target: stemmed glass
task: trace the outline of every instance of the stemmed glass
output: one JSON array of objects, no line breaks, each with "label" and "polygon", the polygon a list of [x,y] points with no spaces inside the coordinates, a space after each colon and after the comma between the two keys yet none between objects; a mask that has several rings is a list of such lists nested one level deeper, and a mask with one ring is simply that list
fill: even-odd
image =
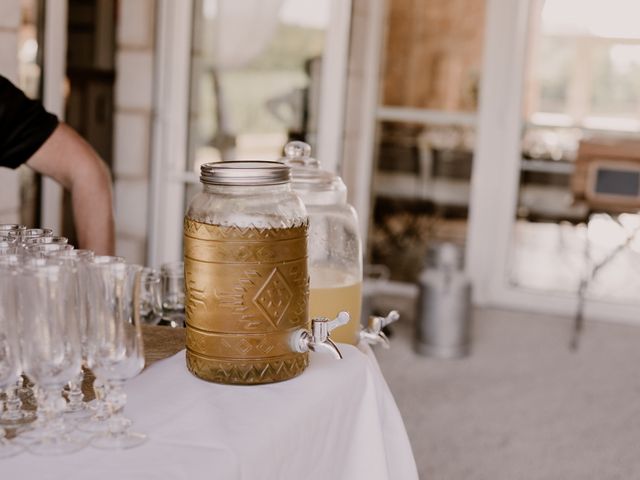
[{"label": "stemmed glass", "polygon": [[26,239],[24,243],[27,245],[40,244],[68,244],[68,238],[61,236],[55,236],[47,236],[35,237]]},{"label": "stemmed glass", "polygon": [[0,232],[19,231],[25,230],[27,228],[23,225],[15,224],[0,224]]},{"label": "stemmed glass", "polygon": [[[6,395],[6,407],[5,411],[0,413],[0,424],[7,427],[20,428],[32,422],[37,418],[35,412],[24,410],[19,393],[20,389],[29,394],[33,393],[28,389],[22,387],[22,378],[19,374],[18,377],[14,383],[3,387]],[[13,285],[5,283],[5,287],[4,293],[10,297],[4,297],[4,301],[13,306],[9,312],[13,315],[12,321],[14,325],[18,325],[18,312],[15,303],[15,298],[17,294],[15,287],[16,269],[23,264],[24,257],[19,254],[0,254],[0,268],[2,268],[2,278],[6,281],[12,280]]]},{"label": "stemmed glass", "polygon": [[30,256],[43,258],[46,257],[51,253],[57,251],[66,251],[75,249],[72,245],[65,244],[51,243],[43,243],[41,244],[32,244],[26,245],[25,250]]},{"label": "stemmed glass", "polygon": [[22,229],[18,229],[13,229],[9,231],[12,237],[16,238],[19,243],[24,244],[27,239],[34,238],[52,236],[54,232],[48,228],[36,228]]},{"label": "stemmed glass", "polygon": [[64,423],[61,415],[66,405],[60,393],[65,384],[74,378],[81,367],[81,357],[79,323],[74,307],[77,303],[74,272],[70,267],[57,261],[45,259],[33,259],[21,268],[18,294],[20,313],[21,331],[29,333],[22,335],[22,359],[24,371],[39,389],[38,402],[38,411],[41,418],[40,427],[32,433],[33,441],[26,446],[33,453],[46,455],[70,453],[83,448],[86,442],[69,434],[69,426]]},{"label": "stemmed glass", "polygon": [[146,441],[146,435],[129,431],[131,421],[122,416],[126,400],[126,395],[123,390],[124,382],[138,374],[144,366],[144,357],[140,318],[140,296],[142,267],[121,262],[111,263],[101,263],[93,262],[88,265],[92,303],[91,314],[88,331],[88,357],[89,365],[98,378],[107,384],[107,401],[111,415],[108,422],[109,430],[94,437],[91,442],[92,446],[109,449],[134,447]]},{"label": "stemmed glass", "polygon": [[[95,400],[89,403],[94,413],[87,421],[79,425],[78,428],[83,431],[92,433],[103,432],[109,430],[109,421],[110,413],[106,399],[107,387],[101,378],[95,378],[93,385]],[[127,263],[123,257],[100,255],[90,260],[86,270],[87,278],[87,295],[93,299],[93,293],[91,289],[91,281],[89,268],[89,264],[104,265],[118,263]],[[87,366],[90,366],[90,357],[92,337],[89,334],[89,325],[96,316],[91,313],[94,307],[93,302],[89,302],[88,307],[89,319],[87,323],[87,329],[85,332],[85,345],[83,348],[83,358]]]},{"label": "stemmed glass", "polygon": [[[94,257],[94,251],[80,249],[64,250],[58,250],[48,253],[48,257],[57,260],[75,271],[73,286],[76,291],[77,302],[74,306],[79,323],[81,344],[81,353],[83,362],[86,362],[87,328],[89,312],[88,281],[87,265]],[[92,412],[84,401],[84,396],[82,391],[83,372],[81,368],[72,380],[68,382],[69,390],[67,395],[68,403],[64,414],[75,419],[80,419],[91,416]]]},{"label": "stemmed glass", "polygon": [[[13,266],[6,264],[0,266],[0,389],[13,389],[20,374],[20,356],[15,305],[15,270]],[[0,458],[12,456],[21,452],[22,447],[5,439],[5,433],[0,425]],[[0,402],[0,411],[3,406]]]},{"label": "stemmed glass", "polygon": [[0,231],[0,255],[4,255],[9,254],[16,253],[17,249],[17,244],[15,238],[9,236],[9,232],[5,231]]}]

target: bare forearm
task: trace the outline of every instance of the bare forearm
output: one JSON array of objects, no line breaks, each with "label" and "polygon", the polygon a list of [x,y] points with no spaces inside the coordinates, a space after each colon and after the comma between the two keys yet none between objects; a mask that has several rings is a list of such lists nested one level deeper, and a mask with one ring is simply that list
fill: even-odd
[{"label": "bare forearm", "polygon": [[94,150],[73,129],[61,123],[51,136],[27,163],[32,168],[42,174],[51,177],[71,192],[74,219],[78,238],[79,247],[93,250],[98,254],[111,255],[115,252],[111,181],[107,167]]},{"label": "bare forearm", "polygon": [[71,190],[73,212],[79,247],[89,249],[100,255],[113,255],[115,251],[113,210],[112,209],[112,195],[109,175],[105,168],[103,172],[94,171],[78,181],[72,183]]}]

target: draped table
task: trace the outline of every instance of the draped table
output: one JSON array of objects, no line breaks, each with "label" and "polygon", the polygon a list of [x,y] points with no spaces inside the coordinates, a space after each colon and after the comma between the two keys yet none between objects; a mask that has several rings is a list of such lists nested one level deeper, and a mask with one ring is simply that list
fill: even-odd
[{"label": "draped table", "polygon": [[75,479],[193,479],[202,478],[239,480],[262,479],[284,480],[288,479],[409,480],[418,478],[412,452],[400,414],[369,346],[339,345],[344,357],[339,361],[322,354],[310,353],[310,367],[299,377],[280,383],[255,386],[234,386],[213,384],[197,379],[187,371],[184,356],[184,330],[164,327],[146,327],[144,331],[147,366],[141,374],[127,384],[128,403],[124,414],[134,421],[133,429],[149,434],[145,445],[129,450],[100,450],[89,447],[75,454],[58,457],[41,457],[26,453],[0,461],[2,478]]}]

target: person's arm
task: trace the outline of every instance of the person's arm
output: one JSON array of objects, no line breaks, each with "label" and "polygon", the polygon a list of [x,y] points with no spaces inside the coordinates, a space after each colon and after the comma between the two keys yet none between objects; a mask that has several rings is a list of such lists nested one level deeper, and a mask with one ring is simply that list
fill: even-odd
[{"label": "person's arm", "polygon": [[100,255],[113,255],[115,250],[111,179],[109,170],[100,157],[87,142],[70,127],[61,122],[51,135],[29,159],[26,164],[37,172],[52,178],[71,192],[73,212],[78,240],[79,248],[89,249]]}]

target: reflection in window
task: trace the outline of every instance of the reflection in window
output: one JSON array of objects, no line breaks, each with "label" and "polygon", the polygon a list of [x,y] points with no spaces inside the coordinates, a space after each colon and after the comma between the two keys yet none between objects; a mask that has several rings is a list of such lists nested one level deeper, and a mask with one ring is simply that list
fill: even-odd
[{"label": "reflection in window", "polygon": [[575,0],[547,0],[542,7],[540,31],[534,32],[533,55],[529,88],[529,104],[526,109],[526,114],[534,124],[550,126],[577,126],[596,129],[634,131],[640,131],[640,32],[630,19],[640,15],[640,3],[634,0],[597,1]]},{"label": "reflection in window", "polygon": [[[639,221],[638,173],[640,166],[640,33],[635,19],[640,13],[640,3],[634,0],[547,0],[537,2],[539,18],[532,18],[531,54],[526,81],[524,110],[525,126],[522,145],[521,171],[516,222],[514,226],[508,277],[513,285],[524,288],[560,292],[583,293],[589,298],[622,301],[637,301],[637,289],[640,284],[640,271],[636,268],[640,230],[635,229]],[[611,259],[600,265],[611,254]]]},{"label": "reflection in window", "polygon": [[196,2],[193,45],[189,169],[197,173],[201,164],[206,162],[244,158],[275,159],[281,156],[283,145],[290,139],[302,139],[315,146],[319,103],[318,99],[322,58],[331,2],[327,0],[205,0]]},{"label": "reflection in window", "polygon": [[[485,2],[476,0],[451,1],[447,0],[395,0],[389,4],[380,104],[377,157],[373,193],[374,197],[373,222],[369,237],[370,262],[387,266],[392,280],[415,282],[425,265],[429,250],[438,242],[453,242],[461,247],[465,244],[475,132],[475,122],[483,44]],[[423,122],[401,117],[408,111],[422,115]]]}]

